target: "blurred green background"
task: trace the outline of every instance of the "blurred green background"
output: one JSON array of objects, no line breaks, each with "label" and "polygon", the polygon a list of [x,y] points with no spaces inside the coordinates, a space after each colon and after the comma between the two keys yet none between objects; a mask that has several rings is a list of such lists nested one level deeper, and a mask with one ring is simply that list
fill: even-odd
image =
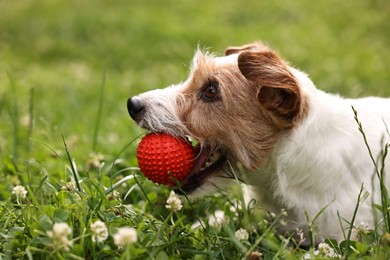
[{"label": "blurred green background", "polygon": [[[0,157],[12,155],[23,161],[31,156],[44,163],[51,150],[63,150],[62,133],[69,144],[72,155],[86,158],[93,149],[115,157],[123,147],[142,131],[128,118],[126,107],[127,98],[140,92],[169,85],[184,80],[193,54],[198,45],[213,52],[222,53],[227,46],[243,44],[258,40],[268,43],[295,66],[308,73],[320,89],[352,97],[372,95],[390,96],[390,1],[337,0],[315,1],[310,0],[292,1],[216,1],[175,1],[117,0],[113,1],[91,0],[0,0]],[[103,105],[96,146],[93,145],[95,126],[97,121],[102,83],[104,84]],[[123,157],[133,158],[135,143],[125,151]],[[31,148],[26,144],[31,136]]]}]

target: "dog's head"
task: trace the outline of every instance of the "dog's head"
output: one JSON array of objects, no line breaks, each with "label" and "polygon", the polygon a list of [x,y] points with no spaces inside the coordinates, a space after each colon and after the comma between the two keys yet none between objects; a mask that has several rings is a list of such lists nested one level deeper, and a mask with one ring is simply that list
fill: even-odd
[{"label": "dog's head", "polygon": [[226,177],[232,177],[232,170],[239,163],[245,170],[252,171],[264,165],[270,157],[275,146],[283,134],[289,131],[303,119],[307,107],[299,82],[294,74],[295,70],[289,67],[276,53],[260,43],[249,45],[228,48],[223,57],[217,57],[197,51],[194,57],[189,77],[185,82],[165,88],[147,92],[129,99],[127,105],[130,116],[142,127],[153,132],[164,132],[180,137],[190,136],[198,141],[198,153],[193,169],[183,184],[183,190],[190,193],[196,190],[204,190],[214,186],[220,186],[226,183]]}]

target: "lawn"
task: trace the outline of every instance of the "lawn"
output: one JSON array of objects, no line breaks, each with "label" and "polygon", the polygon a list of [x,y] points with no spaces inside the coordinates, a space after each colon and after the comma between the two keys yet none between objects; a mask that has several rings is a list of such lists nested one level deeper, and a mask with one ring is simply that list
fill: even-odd
[{"label": "lawn", "polygon": [[[276,49],[295,66],[307,72],[320,89],[350,97],[360,97],[372,95],[390,96],[390,2],[386,0],[366,1],[361,0],[295,1],[217,1],[71,0],[0,0],[0,259],[147,259],[241,259],[261,253],[264,259],[279,258],[298,259],[317,250],[312,247],[307,251],[291,245],[291,239],[279,237],[274,231],[276,222],[265,221],[258,209],[234,206],[241,204],[241,194],[238,184],[229,194],[223,193],[194,202],[182,199],[182,210],[166,208],[166,202],[170,195],[170,190],[147,181],[137,169],[135,150],[137,142],[145,131],[136,126],[129,118],[126,108],[126,98],[141,92],[170,85],[185,80],[194,50],[199,47],[222,54],[226,47],[262,40]],[[351,243],[353,249],[332,245],[337,254],[360,258],[390,257],[385,238],[379,242],[383,232],[368,235],[363,241]],[[285,213],[276,211],[275,220]],[[120,231],[127,240],[121,242]]]}]

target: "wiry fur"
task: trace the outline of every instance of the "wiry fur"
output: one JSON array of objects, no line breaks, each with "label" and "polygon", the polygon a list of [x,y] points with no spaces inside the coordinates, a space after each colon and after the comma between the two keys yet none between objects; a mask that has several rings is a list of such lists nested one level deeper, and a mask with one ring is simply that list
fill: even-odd
[{"label": "wiry fur", "polygon": [[[248,188],[261,206],[272,211],[279,211],[282,207],[288,210],[289,229],[306,226],[307,222],[306,213],[311,220],[326,206],[315,226],[319,238],[331,237],[342,240],[342,232],[337,214],[347,220],[351,220],[361,184],[370,192],[375,203],[380,203],[378,182],[373,176],[374,168],[354,118],[351,105],[357,110],[375,158],[380,157],[382,144],[390,139],[384,123],[390,124],[390,100],[380,98],[346,99],[318,90],[306,75],[290,66],[266,46],[258,43],[239,47],[227,48],[225,57],[216,57],[197,51],[188,80],[183,83],[161,90],[151,91],[135,97],[146,105],[139,125],[152,131],[165,132],[178,136],[191,135],[203,145],[207,145],[227,151],[229,163],[234,167],[239,163],[245,168]],[[220,177],[226,174],[226,168],[208,177],[205,183],[192,193],[193,197],[213,190],[212,186],[226,186],[226,179]],[[210,81],[218,82],[220,100],[213,102],[204,102],[200,97],[201,88]],[[360,207],[355,223],[363,221],[374,227],[373,210],[370,199],[366,199]],[[386,187],[390,186],[388,178]],[[386,165],[390,165],[388,159]]]},{"label": "wiry fur", "polygon": [[140,126],[148,129],[153,132],[165,132],[175,136],[184,136],[185,132],[185,127],[182,122],[179,118],[176,103],[177,96],[175,90],[181,86],[178,86],[173,85],[163,90],[159,89],[148,92],[139,96],[140,99],[147,98],[148,101],[146,107],[147,112],[139,123]]}]

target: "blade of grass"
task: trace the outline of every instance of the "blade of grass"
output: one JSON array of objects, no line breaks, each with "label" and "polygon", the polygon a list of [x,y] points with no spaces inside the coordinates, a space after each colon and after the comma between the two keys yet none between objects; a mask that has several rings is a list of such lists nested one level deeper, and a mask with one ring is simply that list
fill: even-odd
[{"label": "blade of grass", "polygon": [[388,233],[390,232],[390,215],[388,191],[386,187],[385,180],[385,160],[388,154],[388,152],[389,144],[386,144],[384,150],[382,158],[380,176],[381,174],[380,183],[381,196],[382,206],[382,212],[384,216],[385,231]]},{"label": "blade of grass", "polygon": [[104,99],[103,100],[105,87],[106,75],[106,70],[104,70],[103,73],[102,77],[102,81],[100,89],[99,101],[98,108],[97,116],[96,118],[94,131],[93,140],[92,150],[95,151],[96,151],[97,144],[98,140],[98,136],[99,132],[101,119],[103,107]]},{"label": "blade of grass", "polygon": [[332,201],[325,206],[326,207],[321,208],[319,212],[316,214],[312,221],[311,222],[308,214],[306,210],[305,213],[308,225],[309,231],[310,240],[312,248],[313,246],[314,248],[316,243],[315,238],[315,234],[314,229],[313,227],[315,223],[319,217],[330,205],[333,201]]},{"label": "blade of grass", "polygon": [[[120,155],[134,142],[140,137],[146,133],[142,133],[133,139],[127,144],[122,148],[116,156],[116,158],[119,158]],[[113,184],[112,181],[114,176],[113,174],[114,168],[116,161],[116,159],[115,158],[111,164],[110,163],[111,167],[108,171],[108,172],[110,176],[110,186],[111,188]]]},{"label": "blade of grass", "polygon": [[257,238],[245,255],[243,259],[248,259],[250,253],[256,251],[256,249],[266,237],[267,236],[272,233],[274,228],[278,225],[277,221],[273,221],[264,231],[261,235],[261,236]]},{"label": "blade of grass", "polygon": [[163,216],[157,211],[147,195],[142,186],[139,182],[138,179],[137,179],[135,174],[133,174],[133,178],[139,187],[143,194],[146,199],[151,206],[152,210],[154,211],[156,215],[160,217],[160,218],[163,222],[165,221]]},{"label": "blade of grass", "polygon": [[[388,192],[385,182],[384,183],[385,177],[385,158],[386,160],[388,153],[389,146],[388,142],[385,146],[384,151],[382,158],[381,179],[382,180],[380,184],[381,193],[382,199],[382,210],[385,217],[385,225],[386,229],[384,230],[388,233],[390,233],[390,208]],[[390,137],[390,134],[389,129],[385,120],[383,119],[382,119],[385,126],[388,137]]]},{"label": "blade of grass", "polygon": [[387,135],[390,137],[390,132],[386,122],[382,117],[382,120],[385,126]]},{"label": "blade of grass", "polygon": [[72,173],[75,180],[76,186],[79,192],[81,192],[81,184],[80,186],[78,175],[73,162],[70,155],[64,136],[63,134],[62,137],[64,145],[68,160],[69,161]]},{"label": "blade of grass", "polygon": [[5,99],[6,96],[5,93],[1,96],[0,101],[0,116],[2,112],[5,105],[4,105],[6,101],[5,102],[6,97]]},{"label": "blade of grass", "polygon": [[[383,153],[381,156],[381,169],[379,170],[378,164],[374,158],[370,147],[368,143],[366,135],[363,128],[362,124],[358,118],[358,113],[352,105],[352,109],[354,113],[355,121],[357,122],[359,131],[360,131],[363,137],[366,147],[367,148],[371,159],[375,167],[375,172],[379,180],[381,197],[381,210],[384,218],[385,228],[385,232],[390,232],[390,214],[388,193],[385,182],[385,160],[387,156],[388,152],[389,144],[386,144],[384,148]],[[388,128],[385,122],[386,130],[388,134]]]},{"label": "blade of grass", "polygon": [[343,239],[346,240],[346,236],[343,224],[342,223],[342,217],[340,215],[339,211],[337,211],[337,216],[339,221],[340,227],[342,231],[343,235]]},{"label": "blade of grass", "polygon": [[19,136],[19,114],[17,97],[16,90],[16,85],[10,73],[7,73],[10,83],[12,91],[12,107],[9,108],[9,113],[11,118],[13,130],[13,149],[12,156],[15,158],[19,157],[18,156]]},{"label": "blade of grass", "polygon": [[350,251],[349,247],[350,247],[352,231],[354,226],[355,221],[359,206],[360,206],[361,202],[365,200],[369,194],[366,192],[363,195],[364,188],[364,186],[362,182],[361,186],[357,201],[352,218],[350,224],[347,236],[345,242],[346,240],[346,245],[344,251],[344,259],[348,259],[349,253],[350,255]]},{"label": "blade of grass", "polygon": [[[106,195],[110,193],[116,189],[118,187],[129,180],[135,178],[136,175],[135,174],[133,175],[129,175],[123,178],[114,184],[108,189],[105,192]],[[127,168],[126,169],[127,171]]]},{"label": "blade of grass", "polygon": [[194,213],[196,212],[187,194],[182,188],[180,183],[171,175],[172,180],[174,181],[175,185],[180,192],[181,195],[184,196],[190,207],[192,211],[195,215],[195,216],[203,230],[205,230],[205,227],[203,223],[199,217]]},{"label": "blade of grass", "polygon": [[33,131],[34,123],[34,94],[35,92],[34,88],[32,88],[30,89],[29,106],[29,120],[27,138],[27,143],[26,148],[27,154],[29,154],[31,150],[31,139]]},{"label": "blade of grass", "polygon": [[380,175],[378,168],[377,163],[372,153],[370,146],[369,146],[367,138],[365,132],[364,132],[362,124],[358,118],[358,114],[354,107],[352,105],[352,109],[354,113],[355,122],[356,121],[358,125],[358,129],[362,135],[366,146],[368,150],[370,158],[371,158],[372,162],[373,163],[375,167],[375,171],[379,179],[381,178]]}]

